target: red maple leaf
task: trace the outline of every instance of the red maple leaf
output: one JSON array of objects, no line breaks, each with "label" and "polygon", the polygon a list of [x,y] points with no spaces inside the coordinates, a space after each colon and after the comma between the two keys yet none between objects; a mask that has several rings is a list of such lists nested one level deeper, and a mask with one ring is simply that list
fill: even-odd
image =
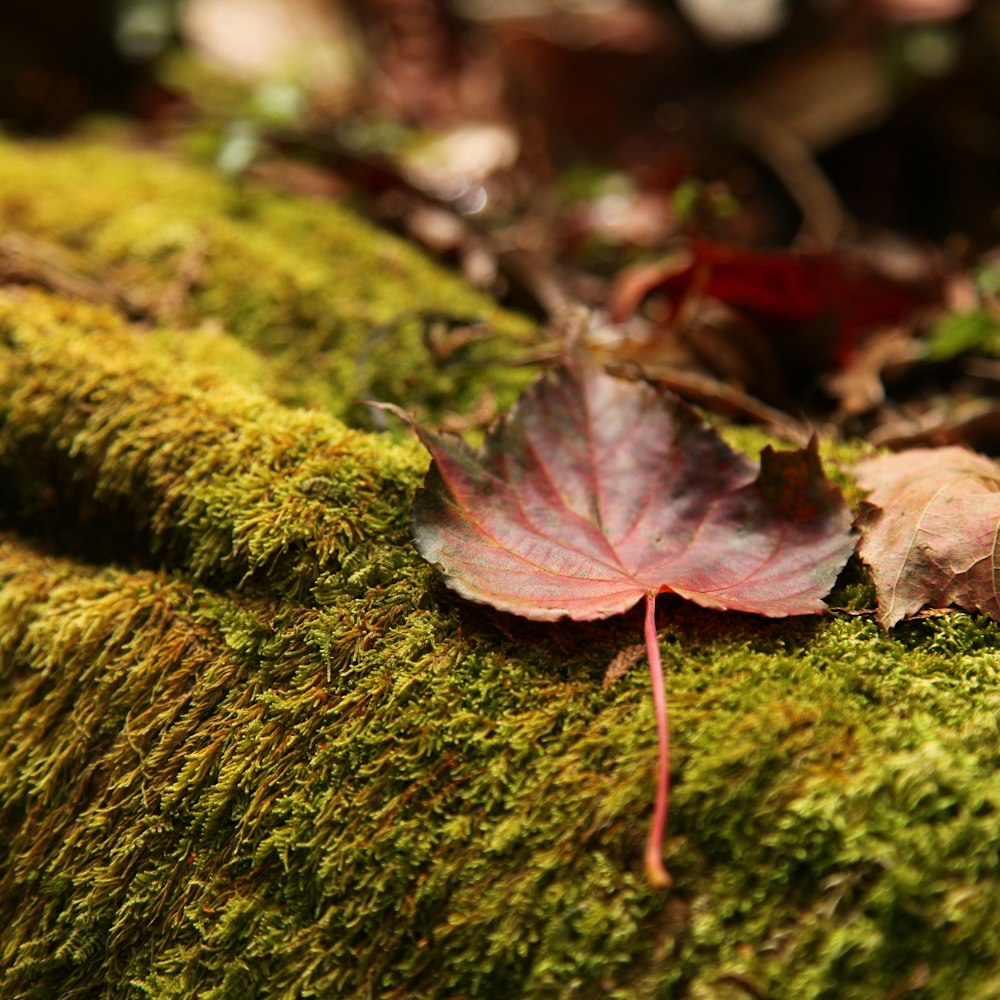
[{"label": "red maple leaf", "polygon": [[[693,239],[684,258],[637,266],[624,272],[615,285],[609,307],[612,318],[619,321],[634,313],[648,296],[657,292],[675,304],[691,292],[718,300],[761,322],[773,334],[782,326],[797,331],[823,318],[832,321],[830,331],[813,331],[813,336],[833,337],[832,352],[841,365],[848,359],[864,333],[874,328],[903,322],[921,307],[938,302],[943,294],[941,277],[930,266],[914,280],[903,281],[878,269],[871,260],[845,253],[749,250]],[[788,346],[798,347],[792,338]]]},{"label": "red maple leaf", "polygon": [[656,594],[669,591],[710,608],[752,612],[774,617],[817,612],[854,547],[849,513],[839,492],[823,475],[815,446],[781,454],[765,448],[760,466],[729,448],[695,411],[666,390],[608,375],[582,357],[540,380],[489,436],[482,452],[414,425],[434,461],[414,507],[414,537],[419,552],[443,573],[448,584],[465,597],[533,619],[599,619],[624,611],[646,598],[645,632],[660,742],[658,793],[646,854],[646,868],[654,885],[670,883],[661,859],[669,783],[669,741],[663,679],[654,615]]}]

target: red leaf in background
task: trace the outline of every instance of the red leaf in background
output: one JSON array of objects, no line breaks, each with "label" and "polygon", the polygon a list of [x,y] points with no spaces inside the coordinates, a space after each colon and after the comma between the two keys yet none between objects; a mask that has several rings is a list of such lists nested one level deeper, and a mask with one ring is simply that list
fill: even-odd
[{"label": "red leaf in background", "polygon": [[939,275],[927,274],[918,281],[904,281],[886,274],[862,258],[845,254],[747,250],[694,240],[685,258],[638,267],[622,273],[612,293],[608,311],[617,322],[633,314],[650,294],[662,294],[675,308],[691,292],[723,302],[765,324],[800,327],[825,319],[832,320],[834,341],[831,353],[842,365],[866,330],[902,322],[922,306],[940,300],[943,286]]},{"label": "red leaf in background", "polygon": [[461,595],[532,619],[598,619],[619,613],[646,599],[646,637],[661,746],[657,803],[646,854],[647,871],[655,885],[669,882],[662,864],[662,837],[666,819],[669,772],[667,719],[654,617],[655,595],[670,591],[710,608],[745,611],[776,617],[817,612],[854,547],[849,513],[837,489],[824,477],[815,447],[781,454],[765,449],[761,467],[729,448],[690,406],[649,384],[611,377],[583,357],[541,379],[489,436],[482,452],[417,427],[416,431],[435,460],[414,506],[414,531],[417,548]]},{"label": "red leaf in background", "polygon": [[878,598],[880,623],[887,629],[926,606],[942,609],[954,605],[970,612],[981,612],[1000,620],[1000,565],[998,545],[1000,534],[1000,466],[989,459],[958,446],[935,449],[910,449],[897,454],[864,460],[856,468],[859,484],[872,492],[858,522],[863,534],[859,554],[871,569]]}]

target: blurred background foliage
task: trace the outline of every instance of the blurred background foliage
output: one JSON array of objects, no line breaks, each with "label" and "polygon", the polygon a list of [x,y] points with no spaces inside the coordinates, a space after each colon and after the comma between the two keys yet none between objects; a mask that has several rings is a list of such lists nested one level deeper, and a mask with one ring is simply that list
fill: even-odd
[{"label": "blurred background foliage", "polygon": [[[725,215],[728,234],[758,245],[785,243],[803,234],[830,244],[852,223],[985,249],[997,243],[1000,165],[1000,6],[956,0],[648,0],[105,0],[84,5],[71,0],[16,0],[7,4],[0,39],[0,121],[13,133],[59,133],[104,112],[126,113],[151,137],[176,139],[180,133],[228,172],[270,171],[293,147],[312,171],[287,169],[286,183],[367,199],[393,185],[393,168],[414,186],[494,228],[530,213],[537,224],[518,239],[557,240],[560,252],[658,246],[695,214],[712,217],[720,203],[739,209]],[[424,217],[425,239],[448,244],[447,223]],[[692,179],[704,186],[703,197],[692,199]],[[551,221],[559,231],[538,234]]]},{"label": "blurred background foliage", "polygon": [[[341,202],[408,239],[498,300],[558,329],[575,307],[589,311],[585,338],[614,361],[635,365],[700,403],[777,426],[783,420],[759,402],[883,443],[923,430],[963,398],[978,406],[1000,394],[1000,283],[1000,3],[988,0],[229,0],[16,0],[6,11],[0,38],[0,125],[13,135],[39,137],[94,130],[196,159],[234,180]],[[526,362],[552,358],[558,338],[549,339]],[[785,256],[746,256],[733,248],[781,251]]]}]

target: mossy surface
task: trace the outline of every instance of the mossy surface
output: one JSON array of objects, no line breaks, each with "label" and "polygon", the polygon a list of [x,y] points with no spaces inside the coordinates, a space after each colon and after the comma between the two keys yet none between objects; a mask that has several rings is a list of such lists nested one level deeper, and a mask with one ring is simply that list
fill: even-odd
[{"label": "mossy surface", "polygon": [[[92,283],[147,319],[175,326],[217,325],[267,360],[267,373],[231,355],[237,377],[265,378],[265,386],[287,404],[316,406],[356,422],[364,417],[358,399],[396,401],[429,417],[470,409],[487,388],[505,406],[532,379],[532,369],[508,364],[513,354],[537,336],[530,323],[501,309],[394,236],[374,229],[334,203],[289,198],[273,191],[228,182],[206,170],[163,156],[94,142],[35,147],[0,143],[0,230],[16,239],[30,269],[56,271]],[[484,333],[443,359],[429,340],[435,325],[480,324]]]},{"label": "mossy surface", "polygon": [[[776,621],[710,612],[662,597],[658,616],[674,730],[673,793],[667,860],[676,886],[660,893],[645,885],[640,858],[651,806],[657,740],[643,666],[606,689],[600,681],[611,658],[642,635],[638,611],[602,623],[535,625],[451,597],[409,545],[408,508],[427,461],[416,444],[349,428],[329,412],[285,406],[310,378],[249,332],[205,326],[196,301],[189,324],[130,322],[120,310],[33,289],[0,289],[0,998],[539,998],[855,1000],[909,996],[987,1000],[1000,996],[1000,663],[997,625],[957,613],[918,621],[883,636],[865,613]],[[69,225],[58,238],[101,276],[112,260],[87,256],[95,223]],[[183,201],[198,172],[147,160],[157,184]],[[862,609],[872,595],[862,575],[850,568],[831,603]],[[469,399],[490,386],[496,365],[467,370]],[[24,194],[23,218],[61,215]],[[287,198],[279,215],[315,209]],[[65,189],[65,217],[81,211]]]}]

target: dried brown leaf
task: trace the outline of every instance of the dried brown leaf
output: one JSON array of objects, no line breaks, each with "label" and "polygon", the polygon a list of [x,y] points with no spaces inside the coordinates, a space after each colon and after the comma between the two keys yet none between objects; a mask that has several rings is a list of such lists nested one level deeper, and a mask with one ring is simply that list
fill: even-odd
[{"label": "dried brown leaf", "polygon": [[997,538],[1000,533],[1000,468],[995,462],[958,446],[935,449],[913,449],[860,462],[856,469],[859,483],[871,493],[858,521],[863,534],[858,553],[871,569],[878,597],[878,619],[885,629],[925,607],[936,609],[954,606],[1000,619],[1000,561]]}]

